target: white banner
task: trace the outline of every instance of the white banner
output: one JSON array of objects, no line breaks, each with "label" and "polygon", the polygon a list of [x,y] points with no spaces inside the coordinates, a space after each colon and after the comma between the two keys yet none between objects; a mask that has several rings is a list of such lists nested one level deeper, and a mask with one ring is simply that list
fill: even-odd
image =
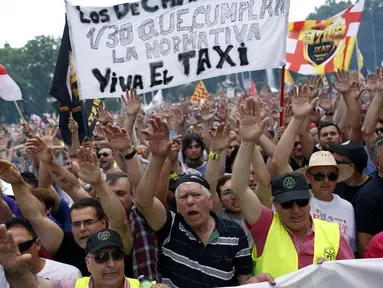
[{"label": "white banner", "polygon": [[272,286],[267,283],[251,284],[239,286],[245,288],[268,288],[272,287],[277,288],[344,288],[360,288],[364,287],[373,288],[379,288],[383,287],[382,281],[383,279],[383,259],[361,259],[357,260],[327,261],[320,265],[311,265],[292,273],[280,277],[275,280],[277,284],[276,286]]},{"label": "white banner", "polygon": [[245,71],[279,67],[285,64],[286,40],[290,0],[163,0],[143,0],[107,7],[90,7],[76,6],[66,3],[72,49],[75,57],[80,99],[88,99],[120,96],[126,88],[136,88],[139,93],[162,89],[212,77]]}]

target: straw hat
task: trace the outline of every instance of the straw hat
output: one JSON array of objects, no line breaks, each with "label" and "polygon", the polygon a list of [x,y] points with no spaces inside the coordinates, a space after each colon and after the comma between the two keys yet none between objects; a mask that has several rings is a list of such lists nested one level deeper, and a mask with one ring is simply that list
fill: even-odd
[{"label": "straw hat", "polygon": [[331,152],[325,151],[319,151],[312,154],[309,161],[309,165],[307,167],[301,168],[295,171],[304,175],[306,175],[307,171],[312,168],[315,167],[325,166],[329,166],[337,168],[339,172],[339,176],[337,180],[337,183],[341,182],[351,177],[354,172],[354,170],[350,165],[344,164],[337,164],[335,159]]}]

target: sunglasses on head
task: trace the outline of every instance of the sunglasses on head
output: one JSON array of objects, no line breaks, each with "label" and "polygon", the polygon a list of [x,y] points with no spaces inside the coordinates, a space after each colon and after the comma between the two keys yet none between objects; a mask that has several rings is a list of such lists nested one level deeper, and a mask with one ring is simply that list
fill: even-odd
[{"label": "sunglasses on head", "polygon": [[98,158],[102,157],[100,156],[107,157],[110,155],[110,154],[106,152],[98,154]]},{"label": "sunglasses on head", "polygon": [[18,244],[18,246],[20,253],[24,253],[26,251],[36,242],[37,238],[38,237],[35,237],[32,239]]},{"label": "sunglasses on head", "polygon": [[282,203],[280,203],[281,207],[284,209],[291,209],[295,203],[300,207],[306,207],[308,205],[309,201],[309,199],[299,199],[297,200],[293,200]]},{"label": "sunglasses on head", "polygon": [[375,132],[376,134],[383,133],[383,127],[381,128],[379,128],[375,129]]},{"label": "sunglasses on head", "polygon": [[310,175],[312,175],[315,181],[322,181],[326,176],[329,181],[335,181],[337,180],[339,176],[338,173],[333,172],[327,173],[321,172],[317,172],[319,173],[311,174],[310,172]]},{"label": "sunglasses on head", "polygon": [[115,261],[120,261],[124,259],[124,253],[122,250],[118,249],[117,249],[110,252],[101,252],[96,254],[94,258],[96,263],[99,264],[103,264],[108,262],[111,256],[114,262]]}]

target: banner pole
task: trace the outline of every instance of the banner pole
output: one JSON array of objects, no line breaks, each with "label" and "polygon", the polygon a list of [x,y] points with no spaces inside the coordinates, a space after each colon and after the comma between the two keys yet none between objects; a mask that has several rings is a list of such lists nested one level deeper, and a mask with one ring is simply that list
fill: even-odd
[{"label": "banner pole", "polygon": [[286,66],[285,64],[282,68],[281,83],[280,106],[280,112],[279,127],[282,127],[283,123],[284,109],[283,111],[284,105],[284,91],[285,73],[285,66]]},{"label": "banner pole", "polygon": [[18,105],[16,101],[13,101],[16,108],[18,112],[20,117],[21,117],[23,123],[24,122],[25,123],[26,122],[24,118]]}]

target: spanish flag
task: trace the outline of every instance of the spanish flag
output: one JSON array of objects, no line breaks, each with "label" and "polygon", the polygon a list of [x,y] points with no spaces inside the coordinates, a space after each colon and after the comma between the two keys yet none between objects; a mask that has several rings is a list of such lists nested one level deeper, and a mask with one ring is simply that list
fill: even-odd
[{"label": "spanish flag", "polygon": [[298,22],[289,23],[288,28],[288,36],[286,50],[286,68],[291,71],[306,75],[310,75],[317,74],[322,75],[333,72],[339,69],[343,69],[348,70],[352,56],[363,12],[365,0],[361,0],[335,16],[324,20],[309,20]]},{"label": "spanish flag", "polygon": [[201,80],[195,89],[195,90],[191,98],[190,102],[193,103],[199,104],[201,100],[207,100],[208,98],[208,94],[209,94],[205,86],[203,81]]}]

